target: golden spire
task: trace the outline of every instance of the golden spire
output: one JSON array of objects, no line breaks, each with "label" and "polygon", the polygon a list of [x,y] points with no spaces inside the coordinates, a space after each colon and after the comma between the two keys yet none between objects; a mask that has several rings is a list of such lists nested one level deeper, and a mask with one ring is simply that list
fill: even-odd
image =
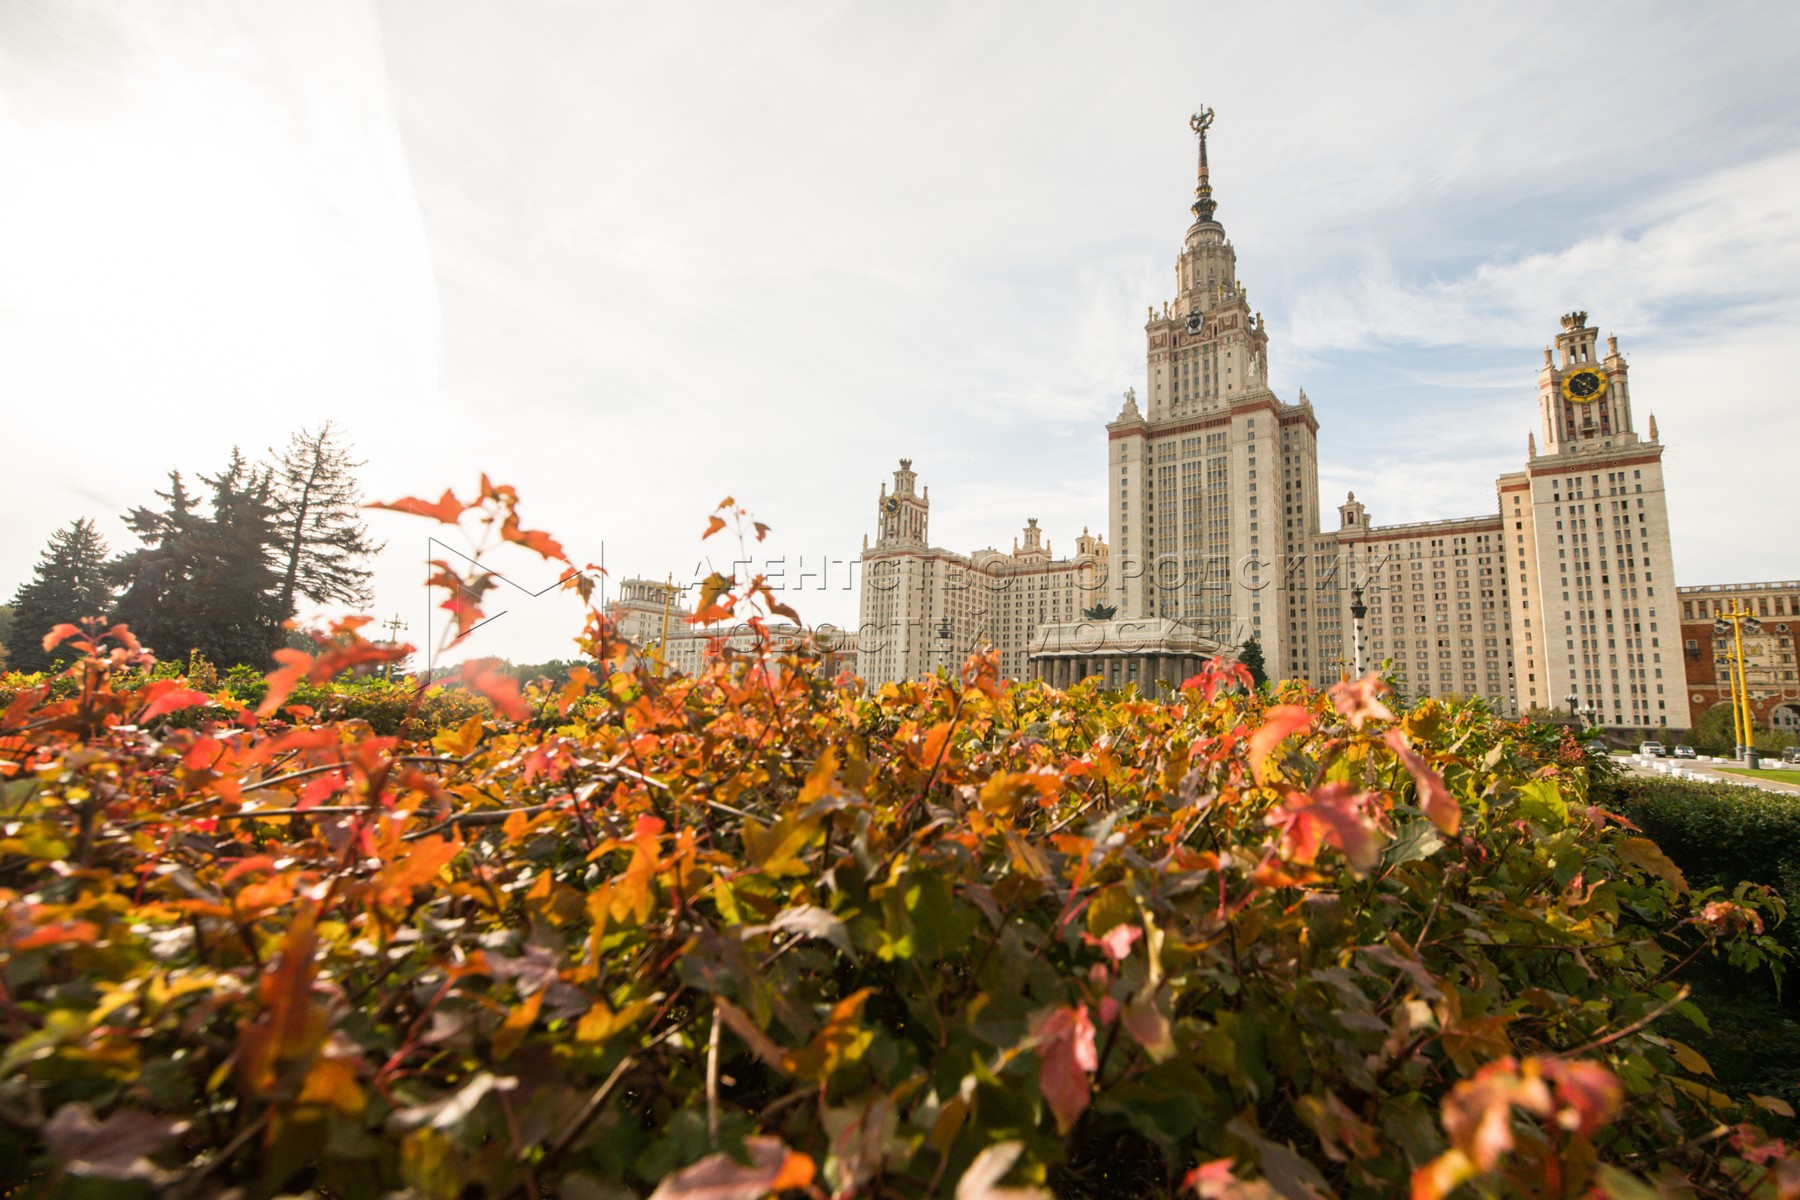
[{"label": "golden spire", "polygon": [[1191,207],[1198,220],[1204,222],[1211,222],[1218,204],[1212,199],[1207,157],[1206,133],[1213,123],[1214,113],[1212,109],[1203,106],[1190,118],[1190,128],[1198,138],[1198,164],[1196,193],[1196,201]]}]

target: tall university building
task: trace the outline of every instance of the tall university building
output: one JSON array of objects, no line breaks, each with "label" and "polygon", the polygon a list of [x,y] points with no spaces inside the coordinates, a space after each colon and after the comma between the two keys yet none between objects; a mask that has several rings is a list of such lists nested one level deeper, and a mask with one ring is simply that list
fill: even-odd
[{"label": "tall university building", "polygon": [[1175,259],[1174,297],[1148,313],[1142,405],[1133,388],[1106,430],[1107,536],[1078,538],[1073,557],[1055,558],[1033,519],[1011,550],[959,554],[929,544],[929,494],[906,459],[878,496],[876,540],[864,547],[857,671],[871,683],[908,678],[960,660],[973,645],[998,648],[1004,673],[1067,683],[1096,674],[1112,685],[1178,683],[1202,658],[1259,641],[1270,675],[1330,681],[1356,660],[1352,604],[1364,602],[1362,661],[1392,660],[1402,688],[1412,693],[1481,695],[1505,712],[1561,707],[1572,693],[1614,726],[1688,725],[1679,610],[1655,420],[1637,433],[1625,358],[1579,311],[1565,315],[1537,375],[1537,407],[1524,468],[1497,479],[1494,512],[1413,524],[1378,526],[1353,494],[1337,507],[1336,528],[1321,528],[1317,471],[1319,422],[1304,392],[1285,402],[1268,385],[1269,333],[1237,273],[1236,251],[1216,215],[1205,146],[1211,110],[1193,119],[1199,157],[1193,215]]}]

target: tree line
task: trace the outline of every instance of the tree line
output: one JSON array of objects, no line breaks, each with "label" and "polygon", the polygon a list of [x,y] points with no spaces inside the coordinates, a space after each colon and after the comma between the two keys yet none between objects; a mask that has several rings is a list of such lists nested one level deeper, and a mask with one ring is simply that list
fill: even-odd
[{"label": "tree line", "polygon": [[362,499],[355,472],[365,464],[354,460],[340,430],[329,423],[295,432],[284,450],[252,463],[235,446],[226,465],[214,475],[199,475],[196,488],[176,469],[154,504],[132,508],[123,519],[140,544],[115,558],[91,518],[82,517],[52,534],[30,576],[12,597],[3,637],[6,669],[30,672],[49,668],[52,656],[42,649],[42,635],[58,624],[96,617],[125,624],[162,659],[202,656],[214,664],[264,666],[288,635],[283,623],[296,614],[301,598],[321,606],[362,607],[370,602],[368,559],[383,547],[371,540],[360,512]]}]

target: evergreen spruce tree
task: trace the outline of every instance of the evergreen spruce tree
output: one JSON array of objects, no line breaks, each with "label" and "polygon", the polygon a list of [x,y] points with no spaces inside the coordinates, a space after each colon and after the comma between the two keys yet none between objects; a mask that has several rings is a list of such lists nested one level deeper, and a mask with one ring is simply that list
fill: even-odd
[{"label": "evergreen spruce tree", "polygon": [[8,669],[27,672],[43,670],[50,666],[54,657],[42,650],[42,637],[59,623],[77,623],[88,617],[107,617],[113,605],[106,566],[107,548],[92,519],[82,518],[53,533],[34,570],[33,578],[20,586],[13,599],[6,661]]},{"label": "evergreen spruce tree", "polygon": [[120,556],[108,566],[112,581],[121,593],[114,610],[115,619],[128,625],[141,643],[165,659],[185,659],[193,643],[193,627],[187,607],[192,600],[206,521],[179,471],[171,471],[169,491],[155,493],[165,504],[160,511],[141,506],[130,510],[124,521],[142,543],[139,548]]},{"label": "evergreen spruce tree", "polygon": [[291,436],[289,445],[280,455],[271,450],[275,501],[278,506],[279,533],[275,553],[280,579],[277,605],[285,620],[296,612],[300,596],[320,605],[367,606],[371,597],[368,584],[371,573],[363,563],[383,546],[372,542],[360,514],[362,498],[353,472],[365,464],[354,460],[329,421],[316,431],[302,429]]},{"label": "evergreen spruce tree", "polygon": [[242,664],[264,667],[284,636],[280,626],[288,614],[279,606],[280,580],[273,564],[273,551],[279,539],[271,469],[252,467],[235,446],[226,468],[217,476],[201,478],[212,487],[210,520],[202,526],[192,596],[188,603],[194,629],[190,646],[218,667]]},{"label": "evergreen spruce tree", "polygon": [[1255,687],[1260,688],[1267,682],[1266,667],[1260,641],[1254,637],[1243,643],[1239,651],[1239,659],[1249,672]]},{"label": "evergreen spruce tree", "polygon": [[144,545],[111,564],[112,577],[123,592],[115,612],[160,659],[182,661],[196,652],[218,667],[247,664],[263,668],[282,639],[278,576],[272,565],[272,550],[277,541],[272,473],[267,469],[254,468],[236,448],[221,474],[201,479],[211,488],[210,515],[203,513],[178,472],[172,472],[170,490],[156,493],[164,503],[163,510],[135,509],[125,519]]}]

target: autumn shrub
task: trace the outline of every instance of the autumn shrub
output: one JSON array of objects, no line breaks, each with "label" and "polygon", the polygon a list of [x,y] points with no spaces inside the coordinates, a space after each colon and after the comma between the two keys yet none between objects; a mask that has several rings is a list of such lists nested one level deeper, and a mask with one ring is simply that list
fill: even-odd
[{"label": "autumn shrub", "polygon": [[[685,678],[627,666],[603,617],[591,611],[583,649],[611,670],[578,670],[554,693],[479,671],[467,681],[493,708],[428,736],[382,736],[291,697],[395,654],[342,627],[312,655],[289,650],[254,709],[163,679],[123,692],[112,681],[139,657],[127,631],[81,641],[70,695],[23,691],[0,718],[0,998],[11,1039],[0,1059],[0,1155],[22,1173],[21,1195],[476,1197],[1038,1196],[1795,1195],[1800,1161],[1760,1124],[1785,1103],[1726,1091],[1669,1028],[1674,1013],[1704,1023],[1681,976],[1696,961],[1781,971],[1770,893],[1697,888],[1657,847],[1594,802],[1591,759],[1560,735],[1429,700],[1391,712],[1375,678],[1318,692],[1290,683],[1259,694],[1222,661],[1163,703],[1100,689],[999,681],[994,657],[974,657],[960,673],[866,691],[829,682],[802,656],[762,655]],[[517,497],[484,481],[478,501],[407,502],[448,523],[471,511],[503,530]],[[703,618],[775,602],[756,579],[709,587]]]}]

